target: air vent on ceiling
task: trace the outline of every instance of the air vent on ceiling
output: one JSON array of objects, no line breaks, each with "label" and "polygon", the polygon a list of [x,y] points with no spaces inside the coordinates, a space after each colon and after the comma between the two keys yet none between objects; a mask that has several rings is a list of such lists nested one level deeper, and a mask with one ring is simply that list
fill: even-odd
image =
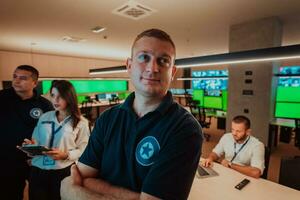
[{"label": "air vent on ceiling", "polygon": [[72,36],[63,36],[62,40],[65,41],[77,43],[78,42],[85,42],[86,40],[87,39]]},{"label": "air vent on ceiling", "polygon": [[134,1],[129,1],[123,5],[113,10],[112,13],[115,14],[129,18],[136,20],[149,16],[153,13],[157,11],[153,9],[141,4]]}]

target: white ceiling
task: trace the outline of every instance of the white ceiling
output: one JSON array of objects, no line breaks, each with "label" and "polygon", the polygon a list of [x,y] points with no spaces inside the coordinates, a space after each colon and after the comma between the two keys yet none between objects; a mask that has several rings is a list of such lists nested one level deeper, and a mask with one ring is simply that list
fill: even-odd
[{"label": "white ceiling", "polygon": [[[124,0],[0,0],[0,50],[7,50],[61,55],[122,60],[129,56],[131,44],[135,36],[142,31],[149,28],[161,28],[170,34],[174,40],[177,47],[177,58],[223,53],[228,52],[229,25],[267,17],[277,16],[283,21],[284,27],[283,45],[300,44],[300,0],[135,0],[139,3],[156,10],[152,15],[138,20],[131,19],[113,14],[113,10],[128,2]],[[62,36],[72,36],[86,39],[86,41],[77,43],[62,41]],[[96,26],[103,26],[107,29],[99,34],[92,33],[90,29]]]}]

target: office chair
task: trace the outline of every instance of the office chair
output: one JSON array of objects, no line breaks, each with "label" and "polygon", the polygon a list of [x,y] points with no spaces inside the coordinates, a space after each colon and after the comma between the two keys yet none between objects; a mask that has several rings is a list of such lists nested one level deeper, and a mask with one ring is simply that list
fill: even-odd
[{"label": "office chair", "polygon": [[265,150],[264,159],[265,168],[262,175],[261,174],[261,178],[267,179],[269,165],[270,157],[271,152],[269,147],[265,146]]},{"label": "office chair", "polygon": [[300,156],[296,156],[294,157],[285,157],[281,158],[281,162],[279,178],[279,184],[281,184],[295,189],[300,190],[300,172],[299,174],[300,168]]},{"label": "office chair", "polygon": [[[200,104],[199,100],[194,100],[190,101],[189,105],[188,105],[192,114],[197,120],[200,124],[202,128],[209,128],[211,123],[211,117],[209,117],[209,121],[206,121],[206,118],[205,109],[200,107],[199,104]],[[206,141],[210,141],[209,140],[211,136],[211,135],[208,134],[204,132],[203,134]]]}]

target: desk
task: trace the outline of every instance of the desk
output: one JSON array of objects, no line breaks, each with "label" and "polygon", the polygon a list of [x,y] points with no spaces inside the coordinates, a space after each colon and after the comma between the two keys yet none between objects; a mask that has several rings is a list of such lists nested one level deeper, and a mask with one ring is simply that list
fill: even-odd
[{"label": "desk", "polygon": [[[213,169],[219,173],[219,176],[211,177],[200,179],[195,177],[188,200],[300,200],[300,191],[279,184],[263,179],[257,179],[249,177],[238,172],[234,170],[224,167],[218,163],[214,163]],[[234,186],[244,179],[245,178],[250,179],[250,183],[241,190],[234,189]]]},{"label": "desk", "polygon": [[185,100],[183,104],[182,99],[186,100],[184,99],[186,99],[186,95],[182,94],[183,95],[179,95],[175,94],[174,96],[173,94],[173,98],[177,101],[178,98],[178,103],[181,105],[186,105],[186,101]]},{"label": "desk", "polygon": [[109,103],[109,101],[93,102],[87,102],[83,104],[78,105],[80,106],[78,107],[84,112],[82,109],[86,109],[89,108],[91,113],[93,108],[97,109],[96,110],[96,118],[99,117],[99,116],[101,113],[102,112],[108,108],[115,105],[123,103],[126,100],[120,100],[119,103]]}]

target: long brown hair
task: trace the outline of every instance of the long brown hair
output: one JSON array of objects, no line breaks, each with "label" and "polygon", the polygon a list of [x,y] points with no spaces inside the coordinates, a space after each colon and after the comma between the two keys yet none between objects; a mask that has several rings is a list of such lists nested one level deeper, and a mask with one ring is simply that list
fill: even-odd
[{"label": "long brown hair", "polygon": [[60,95],[67,103],[67,109],[71,116],[72,121],[73,129],[75,129],[80,120],[81,114],[78,105],[77,96],[75,90],[73,86],[69,81],[65,80],[53,80],[52,83],[50,91],[52,91],[53,88],[56,88],[58,91]]}]

